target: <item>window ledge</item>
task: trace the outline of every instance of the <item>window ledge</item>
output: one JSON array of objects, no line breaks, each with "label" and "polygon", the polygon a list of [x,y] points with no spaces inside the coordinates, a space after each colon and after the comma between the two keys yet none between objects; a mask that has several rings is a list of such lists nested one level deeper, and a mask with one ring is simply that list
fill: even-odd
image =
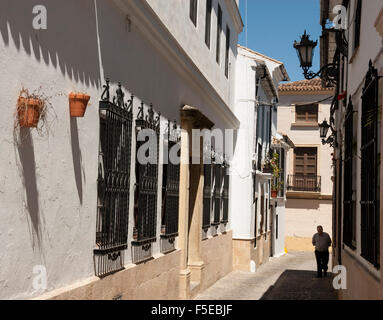
[{"label": "window ledge", "polygon": [[288,191],[286,194],[286,198],[289,199],[306,199],[323,200],[327,200],[332,201],[333,199],[332,195],[326,195],[322,194],[319,192],[315,192],[297,191]]},{"label": "window ledge", "polygon": [[296,122],[291,124],[291,128],[313,128],[317,129],[319,128],[319,124],[316,122]]},{"label": "window ledge", "polygon": [[380,283],[381,278],[380,271],[367,261],[360,256],[356,251],[357,250],[353,250],[346,245],[344,245],[343,248],[343,252],[344,252],[352,259],[371,276],[373,277],[375,281],[379,281]]}]

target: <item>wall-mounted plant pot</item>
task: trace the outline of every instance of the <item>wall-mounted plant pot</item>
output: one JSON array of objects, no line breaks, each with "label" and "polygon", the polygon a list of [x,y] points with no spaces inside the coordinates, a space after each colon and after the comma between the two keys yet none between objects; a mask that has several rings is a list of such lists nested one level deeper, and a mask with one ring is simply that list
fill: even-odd
[{"label": "wall-mounted plant pot", "polygon": [[20,127],[24,127],[33,128],[37,127],[38,122],[40,118],[41,111],[44,105],[43,101],[35,98],[31,98],[19,97],[18,100],[18,116]]},{"label": "wall-mounted plant pot", "polygon": [[85,94],[77,93],[70,93],[69,96],[70,116],[73,117],[84,117],[87,106],[90,99],[90,96]]},{"label": "wall-mounted plant pot", "polygon": [[278,191],[274,190],[272,190],[271,193],[271,197],[273,198],[277,198],[278,194]]}]

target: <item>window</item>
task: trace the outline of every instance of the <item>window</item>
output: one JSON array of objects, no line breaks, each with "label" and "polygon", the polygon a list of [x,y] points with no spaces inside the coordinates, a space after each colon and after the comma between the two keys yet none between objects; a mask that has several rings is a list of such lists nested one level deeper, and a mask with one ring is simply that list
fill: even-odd
[{"label": "window", "polygon": [[285,171],[285,151],[284,149],[280,149],[280,159],[279,157],[280,166],[281,170],[279,180],[283,183],[279,192],[279,197],[284,197],[285,193],[285,176],[286,178]]},{"label": "window", "polygon": [[212,197],[212,165],[210,164],[204,164],[204,181],[203,202],[203,220],[202,227],[205,231],[209,229],[210,228],[211,220]]},{"label": "window", "polygon": [[279,217],[277,213],[276,215],[276,240],[278,240],[279,234]]},{"label": "window", "polygon": [[296,106],[296,122],[299,123],[306,122],[313,123],[317,123],[318,121],[318,105],[316,104],[309,104],[311,105],[300,106]]},{"label": "window", "polygon": [[194,25],[197,26],[197,6],[198,0],[190,0],[190,18]]},{"label": "window", "polygon": [[225,74],[226,78],[228,78],[229,72],[229,63],[230,45],[230,30],[228,26],[226,28],[226,45],[225,62]]},{"label": "window", "polygon": [[355,17],[354,34],[354,50],[355,50],[359,47],[360,43],[360,39],[361,23],[362,5],[362,0],[358,0]]},{"label": "window", "polygon": [[[134,213],[133,245],[140,246],[138,245],[149,244],[156,241],[157,209],[158,179],[158,152],[156,152],[156,159],[155,163],[140,163],[137,158],[140,147],[150,141],[148,136],[144,141],[137,141],[136,146],[136,166],[135,171],[136,175]],[[159,116],[154,117],[154,111],[152,107],[148,110],[148,114],[144,116],[143,104],[141,105],[136,122],[136,135],[143,129],[151,129],[156,135],[156,145],[151,147],[158,151],[159,149]]]},{"label": "window", "polygon": [[108,80],[99,107],[100,123],[98,176],[97,183],[97,196],[98,200],[97,209],[96,236],[96,243],[97,247],[94,251],[95,272],[96,276],[103,276],[122,269],[124,266],[124,251],[127,247],[130,183],[130,169],[132,130],[132,100],[129,101],[129,107],[123,103],[123,94],[120,86],[117,92],[116,104],[109,100],[109,82]]},{"label": "window", "polygon": [[227,171],[228,168],[226,164],[222,167],[223,178],[223,182],[222,201],[222,211],[223,209],[221,223],[225,224],[228,223],[229,219],[229,190],[230,176]]},{"label": "window", "polygon": [[355,178],[354,169],[355,171],[354,160],[354,116],[353,105],[350,97],[348,108],[345,121],[345,141],[344,172],[343,179],[344,191],[343,193],[344,197],[343,240],[346,245],[354,249],[356,248],[356,219],[355,194]]},{"label": "window", "polygon": [[220,6],[221,5],[218,5],[217,30],[217,35],[216,54],[216,61],[219,65],[220,63],[220,55],[221,41],[222,23],[222,10]]},{"label": "window", "polygon": [[212,224],[214,226],[218,226],[220,223],[221,218],[222,198],[221,194],[222,190],[222,178],[223,174],[222,165],[218,163],[213,164],[214,172],[214,218]]},{"label": "window", "polygon": [[264,228],[265,209],[265,201],[264,192],[262,189],[261,197],[261,201],[260,214],[261,218],[260,225],[260,234],[263,234],[264,230],[263,228]]},{"label": "window", "polygon": [[379,235],[380,223],[379,218],[380,212],[379,205],[380,201],[379,197],[380,169],[380,153],[378,139],[378,117],[379,113],[378,98],[378,73],[370,61],[369,71],[367,73],[362,96],[362,120],[361,127],[362,135],[361,158],[361,256],[371,263],[377,268],[379,268],[379,253],[380,233]]},{"label": "window", "polygon": [[206,14],[205,33],[205,42],[208,48],[210,48],[211,34],[211,24],[212,6],[212,0],[206,0]]},{"label": "window", "polygon": [[294,150],[294,175],[289,175],[288,180],[288,184],[287,189],[290,191],[317,192],[321,192],[321,177],[317,175],[317,148],[299,147]]},{"label": "window", "polygon": [[254,219],[254,236],[255,240],[254,247],[258,246],[257,245],[257,223],[258,211],[257,213],[258,207],[258,198],[256,198],[255,202]]},{"label": "window", "polygon": [[[175,125],[172,129],[169,122],[168,131],[168,149],[167,147],[169,164],[163,164],[162,198],[162,220],[161,225],[162,233],[161,238],[175,238],[178,234],[179,201],[179,191],[180,169],[180,164],[175,164],[170,161],[170,151],[176,149],[180,139],[175,135],[170,134],[178,128]],[[180,148],[178,145],[178,157],[180,157]]]},{"label": "window", "polygon": [[317,148],[306,148],[299,147],[294,150],[295,152],[295,164],[294,162],[295,175],[303,175],[316,176],[317,174]]}]

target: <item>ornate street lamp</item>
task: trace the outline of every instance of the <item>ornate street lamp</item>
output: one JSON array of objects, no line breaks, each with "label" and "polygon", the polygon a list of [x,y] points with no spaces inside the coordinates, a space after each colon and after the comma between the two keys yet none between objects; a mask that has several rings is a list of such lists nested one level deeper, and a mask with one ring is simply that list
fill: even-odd
[{"label": "ornate street lamp", "polygon": [[[320,125],[319,123],[320,134],[320,138],[322,138],[322,143],[323,145],[328,144],[333,147],[336,143],[336,132],[333,128],[327,121],[326,118]],[[327,139],[327,137],[329,129],[331,129],[332,133]]]},{"label": "ornate street lamp", "polygon": [[320,136],[322,139],[326,139],[330,126],[327,121],[326,118],[320,125],[319,123],[320,132]]},{"label": "ornate street lamp", "polygon": [[301,41],[299,42],[295,41],[294,44],[294,48],[296,49],[300,62],[301,66],[304,71],[305,77],[312,66],[312,64],[315,48],[317,45],[317,41],[313,42],[315,41],[310,40],[310,35],[307,35],[306,31],[306,29],[304,33],[301,37]]},{"label": "ornate street lamp", "polygon": [[310,36],[305,31],[301,38],[300,42],[294,41],[294,45],[293,45],[297,52],[300,61],[300,65],[303,70],[303,72],[305,79],[309,80],[319,77],[326,81],[327,84],[336,85],[338,81],[338,71],[339,67],[337,63],[331,63],[324,66],[317,72],[310,71],[313,62],[314,52],[318,42],[310,40]]}]

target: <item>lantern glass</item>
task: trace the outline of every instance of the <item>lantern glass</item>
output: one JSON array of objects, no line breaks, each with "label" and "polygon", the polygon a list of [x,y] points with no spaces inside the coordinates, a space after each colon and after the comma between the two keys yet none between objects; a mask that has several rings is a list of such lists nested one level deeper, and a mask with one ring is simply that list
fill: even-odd
[{"label": "lantern glass", "polygon": [[320,131],[320,136],[323,140],[324,139],[327,137],[328,131],[330,127],[327,121],[325,120],[319,125]]},{"label": "lantern glass", "polygon": [[307,35],[306,30],[302,36],[301,35],[301,40],[300,42],[296,42],[294,43],[294,47],[297,51],[298,56],[300,61],[301,67],[307,69],[311,68],[313,60],[314,52],[314,50],[317,45],[317,41],[313,42],[315,41],[310,40],[309,35]]}]

